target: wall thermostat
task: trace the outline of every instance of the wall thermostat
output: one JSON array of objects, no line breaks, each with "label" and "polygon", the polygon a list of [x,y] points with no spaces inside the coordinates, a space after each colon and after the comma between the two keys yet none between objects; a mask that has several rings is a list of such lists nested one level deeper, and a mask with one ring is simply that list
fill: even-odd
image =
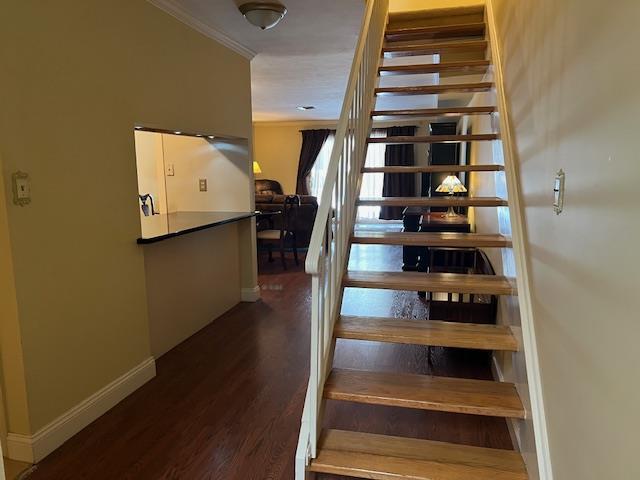
[{"label": "wall thermostat", "polygon": [[31,197],[30,180],[28,174],[20,171],[19,171],[12,174],[13,196],[14,204],[21,206],[25,206],[31,202]]}]

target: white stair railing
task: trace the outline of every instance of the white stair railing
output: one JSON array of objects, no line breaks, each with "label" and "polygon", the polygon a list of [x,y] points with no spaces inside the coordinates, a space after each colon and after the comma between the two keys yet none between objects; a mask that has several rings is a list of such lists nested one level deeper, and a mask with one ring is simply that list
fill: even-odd
[{"label": "white stair railing", "polygon": [[309,381],[296,457],[296,480],[304,480],[305,468],[310,458],[316,458],[318,436],[320,432],[319,420],[325,381],[329,373],[333,357],[333,328],[340,311],[342,296],[342,279],[347,267],[349,242],[356,218],[356,202],[360,188],[362,168],[366,159],[367,142],[371,129],[371,111],[374,104],[374,92],[377,82],[382,45],[388,12],[388,0],[368,0],[339,122],[336,131],[335,140],[306,259],[306,272],[312,276],[311,360]]}]

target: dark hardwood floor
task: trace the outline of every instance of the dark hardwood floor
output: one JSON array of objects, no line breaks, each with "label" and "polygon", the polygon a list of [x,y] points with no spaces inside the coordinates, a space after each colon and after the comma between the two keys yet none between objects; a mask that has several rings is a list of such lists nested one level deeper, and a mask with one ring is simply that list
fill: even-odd
[{"label": "dark hardwood floor", "polygon": [[[279,261],[271,264],[260,258],[262,300],[254,304],[241,304],[156,361],[158,376],[77,435],[44,460],[29,479],[103,479],[268,480],[293,479],[295,451],[308,374],[309,340],[310,278],[290,261],[288,271],[283,272]],[[330,401],[327,408],[326,425],[335,428],[360,430],[500,448],[512,448],[505,420],[495,418],[417,411],[387,407],[358,405]],[[335,366],[477,378],[492,378],[487,355],[470,352],[434,349],[432,368],[427,363],[427,348],[370,342],[338,341]],[[343,313],[425,318],[427,305],[414,293],[353,290],[347,291]],[[357,246],[351,258],[351,267],[361,269],[400,269],[401,251],[396,247]],[[321,476],[322,480],[335,480],[343,477]]]}]

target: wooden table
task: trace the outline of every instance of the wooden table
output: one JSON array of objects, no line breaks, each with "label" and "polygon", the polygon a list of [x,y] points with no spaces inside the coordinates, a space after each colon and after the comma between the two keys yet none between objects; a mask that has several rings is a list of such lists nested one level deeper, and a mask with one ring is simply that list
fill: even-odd
[{"label": "wooden table", "polygon": [[[429,210],[421,207],[407,207],[403,212],[403,231],[408,232],[449,232],[470,233],[470,225],[467,216],[461,215],[454,217],[447,217],[442,213],[430,213]],[[426,271],[429,264],[429,249],[426,247],[405,246],[403,249],[403,264],[402,269],[405,271]]]}]

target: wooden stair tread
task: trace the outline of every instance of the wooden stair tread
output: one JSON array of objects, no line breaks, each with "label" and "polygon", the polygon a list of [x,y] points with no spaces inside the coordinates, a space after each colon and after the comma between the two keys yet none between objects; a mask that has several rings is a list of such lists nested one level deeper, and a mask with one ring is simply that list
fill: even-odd
[{"label": "wooden stair tread", "polygon": [[494,87],[492,82],[479,82],[477,83],[447,84],[441,85],[414,86],[392,87],[383,87],[375,89],[375,94],[379,96],[402,95],[430,95],[443,94],[455,92],[485,92],[490,90]]},{"label": "wooden stair tread", "polygon": [[370,198],[360,198],[357,202],[357,206],[389,206],[408,207],[413,206],[436,207],[491,207],[508,206],[508,201],[497,197],[473,197],[451,196],[439,196],[437,197],[392,197]]},{"label": "wooden stair tread", "polygon": [[493,275],[445,273],[401,272],[388,272],[356,271],[350,270],[344,276],[343,283],[345,287],[418,291],[450,293],[499,295],[517,295],[517,288],[514,280],[508,277]]},{"label": "wooden stair tread", "polygon": [[418,345],[478,349],[485,350],[518,351],[518,343],[509,326],[426,320],[349,316],[341,316],[336,325],[334,334],[338,338]]},{"label": "wooden stair tread", "polygon": [[470,61],[449,62],[445,63],[427,64],[403,65],[383,66],[378,69],[381,76],[400,75],[425,74],[454,72],[458,71],[465,72],[470,72],[485,71],[492,63],[488,60],[468,60]]},{"label": "wooden stair tread", "polygon": [[452,107],[438,108],[416,109],[388,110],[375,110],[371,112],[371,117],[382,116],[406,116],[429,117],[459,116],[463,115],[486,114],[493,114],[496,110],[496,106],[478,106],[476,107]]},{"label": "wooden stair tread", "polygon": [[479,50],[485,50],[488,46],[487,40],[474,40],[472,41],[442,42],[438,43],[430,43],[410,45],[401,45],[383,46],[382,51],[384,56],[390,58],[402,56],[432,55],[445,52],[459,52]]},{"label": "wooden stair tread", "polygon": [[[437,8],[427,8],[423,10],[418,10],[391,12],[389,14],[389,19],[390,23],[395,23],[410,20],[417,20],[423,22],[429,19],[435,20],[441,23],[446,19],[451,17],[455,18],[461,16],[476,15],[480,17],[484,17],[485,7],[481,4],[475,5]],[[463,23],[459,21],[455,23]]]},{"label": "wooden stair tread", "polygon": [[448,412],[512,418],[525,418],[525,412],[514,384],[483,380],[477,380],[391,372],[377,372],[334,368],[326,382],[324,390],[324,398],[361,403]]},{"label": "wooden stair tread", "polygon": [[365,167],[362,169],[362,173],[438,173],[461,172],[489,172],[504,171],[504,165],[490,164],[481,164],[479,165],[437,165],[415,166],[395,166],[373,167]]},{"label": "wooden stair tread", "polygon": [[377,232],[357,231],[351,238],[352,243],[361,244],[393,245],[408,246],[439,247],[480,248],[508,248],[512,246],[512,242],[510,237],[497,234],[458,233],[450,232]]},{"label": "wooden stair tread", "polygon": [[311,472],[331,474],[378,480],[397,480],[402,478],[416,480],[527,480],[526,467],[520,454],[514,451],[493,449],[425,440],[337,430],[323,430],[319,440],[317,458],[312,459],[308,468]]},{"label": "wooden stair tread", "polygon": [[370,137],[367,143],[394,144],[441,143],[454,143],[476,141],[491,141],[499,139],[499,134],[469,134],[467,135],[440,135],[418,136],[403,136],[381,137]]},{"label": "wooden stair tread", "polygon": [[456,36],[480,36],[485,34],[485,22],[474,22],[472,23],[467,23],[418,27],[398,28],[388,29],[385,33],[385,37],[389,42],[421,39],[433,39],[448,38]]}]

